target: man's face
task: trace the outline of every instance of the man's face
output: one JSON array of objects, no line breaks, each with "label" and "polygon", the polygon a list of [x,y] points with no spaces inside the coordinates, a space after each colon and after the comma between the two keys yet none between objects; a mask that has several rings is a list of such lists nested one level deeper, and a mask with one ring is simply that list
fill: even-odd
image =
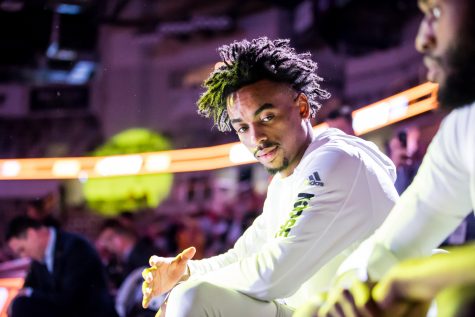
[{"label": "man's face", "polygon": [[12,251],[17,255],[24,258],[30,258],[41,262],[44,260],[45,252],[45,247],[42,243],[43,240],[38,236],[38,231],[32,228],[28,228],[25,234],[19,237],[14,237],[9,240],[8,244]]},{"label": "man's face", "polygon": [[122,237],[118,234],[111,228],[105,228],[100,234],[96,242],[97,247],[101,249],[105,250],[119,257],[123,256],[122,252],[123,250],[123,241]]},{"label": "man's face", "polygon": [[442,106],[450,109],[462,106],[475,100],[474,86],[475,82],[474,76],[475,66],[475,30],[472,30],[474,24],[470,20],[470,0],[419,0],[419,6],[425,16],[420,25],[416,40],[416,47],[424,56],[424,62],[428,70],[427,75],[428,80],[439,84],[439,100]]},{"label": "man's face", "polygon": [[311,141],[311,126],[309,122],[310,111],[306,96],[291,89],[289,85],[281,83],[277,83],[267,80],[263,80],[243,87],[229,96],[227,100],[227,109],[232,125],[240,140],[266,169],[273,174],[280,172],[285,177],[291,174],[299,162]]}]

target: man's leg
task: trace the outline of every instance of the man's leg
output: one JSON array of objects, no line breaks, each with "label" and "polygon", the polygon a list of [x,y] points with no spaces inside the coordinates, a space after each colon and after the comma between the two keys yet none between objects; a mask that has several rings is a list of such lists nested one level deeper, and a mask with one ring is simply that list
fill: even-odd
[{"label": "man's leg", "polygon": [[166,312],[166,316],[171,317],[196,317],[200,316],[221,317],[288,317],[292,316],[293,309],[279,303],[260,301],[233,290],[219,287],[209,283],[201,281],[188,281],[177,286],[173,289],[169,297]]}]

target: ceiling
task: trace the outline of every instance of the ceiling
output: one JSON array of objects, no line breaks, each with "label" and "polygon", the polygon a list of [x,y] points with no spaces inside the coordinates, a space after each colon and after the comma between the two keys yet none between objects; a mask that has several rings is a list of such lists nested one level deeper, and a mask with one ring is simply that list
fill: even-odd
[{"label": "ceiling", "polygon": [[[66,68],[70,66],[71,61],[45,57],[46,53],[55,40],[61,48],[70,49],[91,59],[98,59],[96,48],[99,27],[106,24],[134,28],[139,32],[156,32],[157,28],[173,21],[187,21],[198,15],[209,16],[222,16],[234,19],[247,14],[272,7],[278,7],[291,10],[304,1],[278,0],[172,0],[0,0],[0,82],[19,81],[27,81],[33,70],[43,67]],[[307,0],[313,3],[315,21],[312,29],[299,45],[304,46],[327,45],[346,54],[359,55],[397,44],[401,27],[408,18],[417,14],[416,1],[412,0],[383,1],[378,0]],[[78,10],[73,14],[66,14],[67,10]]]}]

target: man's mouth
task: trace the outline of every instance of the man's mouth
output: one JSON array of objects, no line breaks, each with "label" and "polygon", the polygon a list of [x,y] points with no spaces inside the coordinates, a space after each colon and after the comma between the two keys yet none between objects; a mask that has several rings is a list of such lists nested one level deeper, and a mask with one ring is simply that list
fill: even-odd
[{"label": "man's mouth", "polygon": [[260,161],[263,163],[267,163],[271,161],[275,158],[277,151],[278,147],[277,145],[273,145],[273,146],[266,147],[260,150],[258,150],[256,151],[254,156]]},{"label": "man's mouth", "polygon": [[423,60],[425,67],[426,65],[427,71],[427,80],[431,81],[432,82],[437,82],[438,80],[439,73],[441,72],[441,66],[439,60],[433,57],[427,56],[425,56]]}]

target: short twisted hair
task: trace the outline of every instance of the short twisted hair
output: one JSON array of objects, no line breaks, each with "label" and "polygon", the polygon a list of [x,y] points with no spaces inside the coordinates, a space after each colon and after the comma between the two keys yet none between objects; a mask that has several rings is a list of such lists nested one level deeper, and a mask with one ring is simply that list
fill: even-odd
[{"label": "short twisted hair", "polygon": [[226,109],[226,98],[232,93],[243,87],[264,79],[276,82],[288,83],[293,89],[306,95],[310,106],[312,118],[315,116],[320,107],[319,99],[328,99],[331,95],[321,88],[319,84],[323,79],[316,74],[317,64],[311,60],[311,53],[297,54],[294,48],[289,46],[289,40],[285,39],[269,40],[266,36],[250,41],[244,40],[220,47],[218,51],[222,61],[221,65],[212,72],[203,85],[206,90],[201,96],[197,103],[199,113],[206,117],[213,117],[215,124],[220,131],[231,131],[230,120]]}]

